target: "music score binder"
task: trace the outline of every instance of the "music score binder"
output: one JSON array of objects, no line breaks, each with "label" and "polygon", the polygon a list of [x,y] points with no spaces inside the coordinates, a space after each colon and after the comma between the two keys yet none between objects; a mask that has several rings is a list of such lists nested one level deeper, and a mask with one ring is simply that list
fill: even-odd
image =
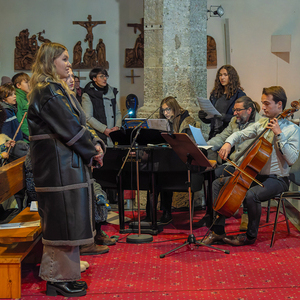
[{"label": "music score binder", "polygon": [[197,146],[190,138],[187,134],[183,133],[177,133],[173,134],[161,133],[161,134],[166,141],[170,144],[173,149],[184,163],[186,163],[188,159],[187,154],[188,152],[193,159],[191,163],[193,165],[195,165],[205,167],[214,167],[211,163],[207,158]]},{"label": "music score binder", "polygon": [[[142,145],[144,146],[148,144],[158,144],[165,143],[165,139],[161,136],[162,131],[154,129],[152,129],[142,128],[138,137],[136,141],[138,145]],[[131,145],[131,141],[135,134],[135,130],[132,135],[133,128],[130,128],[125,130],[123,129],[111,132],[110,135],[114,145]]]}]

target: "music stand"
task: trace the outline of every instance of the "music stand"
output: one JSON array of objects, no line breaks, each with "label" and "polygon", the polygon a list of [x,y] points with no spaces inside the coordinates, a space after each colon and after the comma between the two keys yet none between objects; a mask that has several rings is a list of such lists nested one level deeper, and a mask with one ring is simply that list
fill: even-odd
[{"label": "music stand", "polygon": [[162,133],[161,135],[173,149],[182,161],[186,164],[187,168],[188,176],[188,186],[189,202],[190,232],[186,242],[182,245],[165,253],[160,255],[160,258],[163,258],[167,255],[187,245],[194,244],[198,246],[205,246],[212,249],[221,251],[229,255],[229,250],[220,249],[210,245],[207,245],[199,241],[197,241],[193,233],[192,224],[192,218],[191,183],[191,165],[194,165],[204,167],[213,167],[211,163],[197,146],[190,138],[187,134],[183,133],[176,133],[172,134]]}]

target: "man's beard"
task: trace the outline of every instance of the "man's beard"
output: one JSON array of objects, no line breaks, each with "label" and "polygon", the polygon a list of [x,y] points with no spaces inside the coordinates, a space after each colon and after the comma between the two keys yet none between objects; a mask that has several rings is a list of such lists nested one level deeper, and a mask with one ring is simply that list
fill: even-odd
[{"label": "man's beard", "polygon": [[238,119],[237,117],[237,123],[240,124],[245,124],[246,122],[246,118],[245,117],[241,117]]}]

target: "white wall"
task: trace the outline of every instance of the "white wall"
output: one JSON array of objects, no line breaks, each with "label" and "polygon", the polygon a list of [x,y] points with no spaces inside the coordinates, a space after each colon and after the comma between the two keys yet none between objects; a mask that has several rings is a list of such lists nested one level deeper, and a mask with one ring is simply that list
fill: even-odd
[{"label": "white wall", "polygon": [[[44,30],[46,32],[43,36],[54,42],[58,42],[64,45],[68,48],[70,56],[70,63],[73,59],[73,48],[77,41],[82,41],[83,54],[88,46],[84,41],[87,30],[80,26],[71,24],[74,21],[87,21],[87,16],[91,13],[93,21],[106,21],[106,25],[97,25],[93,30],[94,38],[93,47],[95,48],[100,37],[106,45],[106,54],[109,65],[109,84],[118,88],[120,92],[119,95],[122,103],[128,94],[135,93],[143,102],[143,69],[135,69],[135,75],[140,75],[141,77],[135,79],[135,84],[131,84],[131,79],[124,76],[130,75],[130,69],[124,69],[125,57],[125,48],[133,48],[136,38],[138,34],[134,34],[133,28],[127,28],[127,23],[139,23],[143,15],[143,0],[21,0],[0,0],[1,13],[0,22],[0,77],[5,76],[11,77],[18,71],[14,71],[14,58],[15,38],[21,30],[28,28],[30,36]],[[82,80],[82,87],[89,81],[88,75],[89,71],[81,71],[79,76],[86,77],[86,80]]]},{"label": "white wall", "polygon": [[[208,18],[207,33],[215,38],[217,45],[218,67],[208,69],[208,96],[212,89],[217,69],[225,63],[224,23],[225,17],[229,19],[231,51],[231,63],[238,71],[241,81],[246,93],[255,101],[260,101],[261,93],[263,87],[274,85],[280,85],[285,88],[289,101],[298,100],[300,96],[298,91],[300,58],[299,52],[300,46],[300,0],[208,0],[208,8],[212,5],[222,5],[225,11],[224,17]],[[143,0],[138,0],[0,0],[1,13],[0,18],[0,77],[5,75],[10,77],[15,73],[13,69],[14,59],[15,38],[21,30],[29,28],[30,36],[45,29],[45,38],[62,43],[69,49],[71,62],[73,57],[73,47],[78,40],[82,41],[84,52],[87,44],[83,42],[86,32],[81,26],[71,24],[75,20],[87,21],[87,15],[91,14],[93,20],[105,20],[107,25],[98,25],[93,29],[94,37],[94,49],[99,38],[103,38],[107,52],[107,59],[110,64],[109,72],[110,76],[109,83],[120,90],[120,98],[123,104],[127,94],[133,93],[137,95],[141,103],[143,103],[143,69],[134,69],[135,75],[140,75],[140,78],[135,78],[135,83],[131,85],[131,79],[124,76],[130,75],[130,69],[124,69],[125,57],[125,48],[133,48],[137,34],[133,34],[133,28],[127,27],[127,23],[138,23],[143,15]],[[275,34],[290,34],[292,38],[292,47],[289,64],[271,53],[271,36]],[[88,81],[88,71],[81,71],[81,75],[87,78],[82,85]],[[300,118],[300,112],[295,115]]]},{"label": "white wall", "polygon": [[[300,74],[300,57],[299,53],[300,45],[300,0],[208,0],[208,8],[212,5],[222,5],[225,11],[223,18],[208,18],[207,34],[215,38],[217,45],[218,66],[208,70],[208,96],[213,87],[214,81],[218,68],[225,64],[225,51],[224,28],[225,18],[229,19],[231,54],[231,63],[237,70],[240,76],[241,84],[244,88],[247,95],[251,97],[254,101],[260,101],[262,88],[274,85],[281,85],[286,91],[289,103],[300,98],[299,84]],[[271,35],[291,35],[292,43],[289,63],[279,58],[271,52]],[[299,118],[300,114],[298,111],[295,116]]]}]

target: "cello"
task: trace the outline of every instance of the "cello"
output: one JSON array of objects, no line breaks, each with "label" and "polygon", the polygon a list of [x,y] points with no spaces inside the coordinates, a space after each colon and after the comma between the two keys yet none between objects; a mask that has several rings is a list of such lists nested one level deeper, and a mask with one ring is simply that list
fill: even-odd
[{"label": "cello", "polygon": [[[248,151],[239,167],[228,159],[225,159],[236,168],[236,169],[232,176],[222,188],[216,200],[213,205],[213,209],[217,212],[227,217],[231,217],[240,207],[246,195],[246,193],[252,184],[253,181],[263,186],[260,182],[258,182],[255,178],[266,164],[272,152],[272,144],[262,136],[271,129],[265,128],[258,136],[255,140],[236,160],[237,161],[244,153]],[[295,112],[299,110],[300,104],[297,100],[291,103],[292,108],[284,110],[277,118],[277,120],[287,118]]]}]

